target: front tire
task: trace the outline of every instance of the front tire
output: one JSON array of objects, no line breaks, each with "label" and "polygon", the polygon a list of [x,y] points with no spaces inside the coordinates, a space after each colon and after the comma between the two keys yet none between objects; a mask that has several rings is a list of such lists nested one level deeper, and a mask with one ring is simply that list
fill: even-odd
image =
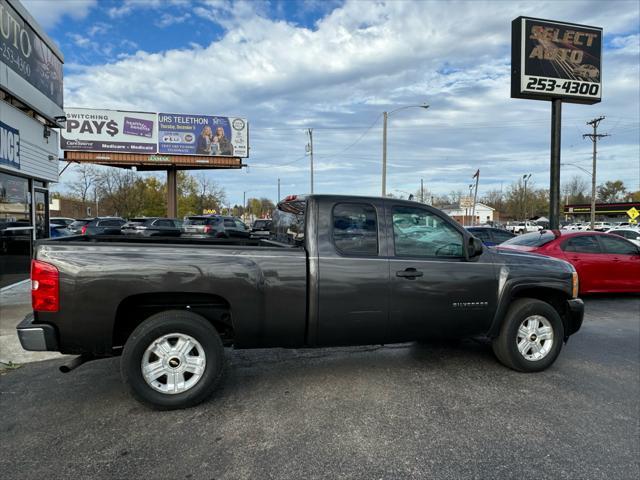
[{"label": "front tire", "polygon": [[550,304],[536,299],[522,298],[514,301],[510,307],[501,328],[499,336],[493,340],[492,345],[494,353],[500,362],[511,369],[522,372],[535,372],[544,370],[554,363],[561,350],[564,337],[564,330],[561,318],[557,312]]},{"label": "front tire", "polygon": [[177,310],[156,313],[139,325],[130,336],[125,344],[121,361],[121,375],[132,396],[142,403],[155,409],[166,410],[185,408],[197,405],[211,395],[219,382],[222,374],[224,362],[224,348],[218,332],[205,318],[192,312]]}]

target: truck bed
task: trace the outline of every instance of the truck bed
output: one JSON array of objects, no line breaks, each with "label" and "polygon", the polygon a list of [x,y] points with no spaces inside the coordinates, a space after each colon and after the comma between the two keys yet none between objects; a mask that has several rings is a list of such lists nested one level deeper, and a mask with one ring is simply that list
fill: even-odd
[{"label": "truck bed", "polygon": [[305,249],[263,240],[245,240],[173,238],[152,237],[146,238],[133,238],[119,236],[78,236],[37,242],[35,258],[56,266],[60,276],[60,310],[56,312],[36,312],[36,321],[54,324],[59,332],[62,353],[74,353],[87,350],[87,339],[91,339],[90,351],[97,355],[107,355],[121,345],[119,338],[125,339],[129,327],[153,311],[188,307],[214,321],[229,325],[229,334],[236,346],[299,345],[306,343],[307,253]]}]

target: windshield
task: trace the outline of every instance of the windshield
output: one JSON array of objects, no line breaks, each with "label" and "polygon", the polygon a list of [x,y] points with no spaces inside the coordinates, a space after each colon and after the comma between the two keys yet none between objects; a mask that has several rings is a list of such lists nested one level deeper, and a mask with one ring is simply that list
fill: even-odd
[{"label": "windshield", "polygon": [[510,239],[502,243],[501,246],[519,246],[540,247],[550,242],[556,238],[555,234],[549,230],[543,230],[543,231],[524,234]]}]

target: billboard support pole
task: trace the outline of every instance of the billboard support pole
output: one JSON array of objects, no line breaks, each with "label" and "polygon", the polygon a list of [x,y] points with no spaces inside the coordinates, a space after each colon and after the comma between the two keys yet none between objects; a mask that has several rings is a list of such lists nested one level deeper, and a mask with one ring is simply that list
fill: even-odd
[{"label": "billboard support pole", "polygon": [[167,168],[167,212],[169,218],[177,218],[177,168]]},{"label": "billboard support pole", "polygon": [[560,207],[560,174],[561,152],[561,121],[562,99],[557,98],[552,100],[551,125],[551,147],[550,170],[550,190],[549,197],[550,201],[549,208],[549,223],[550,229],[555,230],[559,229]]}]

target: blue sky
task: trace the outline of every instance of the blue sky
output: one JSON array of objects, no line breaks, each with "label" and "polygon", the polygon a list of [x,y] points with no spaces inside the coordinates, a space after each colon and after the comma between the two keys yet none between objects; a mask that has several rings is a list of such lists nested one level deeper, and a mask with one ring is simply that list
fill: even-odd
[{"label": "blue sky", "polygon": [[[605,36],[603,102],[592,106],[566,104],[563,111],[562,161],[590,168],[591,143],[582,137],[589,119],[605,114],[600,130],[612,134],[601,142],[598,182],[620,178],[632,189],[640,189],[640,60],[639,9],[637,1],[489,2],[321,1],[133,0],[22,0],[25,5],[65,53],[65,105],[72,107],[107,108],[245,116],[251,124],[251,154],[248,171],[213,171],[208,174],[226,189],[230,203],[240,203],[243,194],[276,198],[277,177],[282,179],[283,193],[309,191],[306,128],[313,128],[316,157],[315,191],[363,194],[380,193],[381,111],[429,102],[429,110],[407,109],[390,116],[388,191],[416,191],[423,177],[427,188],[437,195],[466,189],[476,168],[481,170],[480,193],[506,186],[525,173],[531,173],[534,186],[548,188],[550,103],[509,98],[510,44],[511,20],[521,14],[604,27]],[[576,167],[562,167],[564,182],[575,175],[590,179]],[[72,168],[65,172],[58,187],[63,190],[74,174]]]}]

